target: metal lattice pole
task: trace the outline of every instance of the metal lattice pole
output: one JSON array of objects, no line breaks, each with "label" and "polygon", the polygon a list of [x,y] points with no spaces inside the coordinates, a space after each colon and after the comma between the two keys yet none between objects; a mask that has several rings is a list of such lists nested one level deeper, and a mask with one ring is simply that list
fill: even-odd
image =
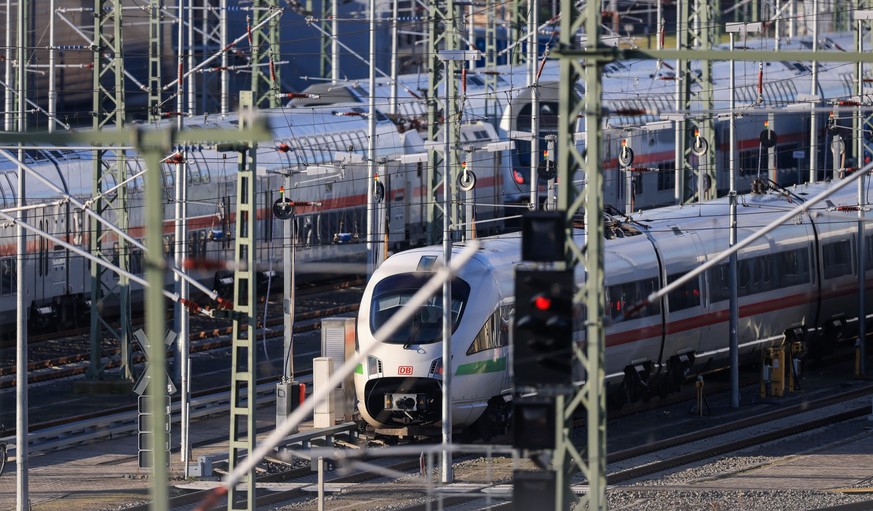
[{"label": "metal lattice pole", "polygon": [[[229,471],[233,471],[244,454],[254,452],[256,437],[256,340],[256,279],[255,262],[256,240],[256,147],[240,147],[238,160],[235,240],[234,312],[232,338],[232,361],[229,454]],[[237,491],[232,486],[228,493],[228,509],[255,509],[255,472],[254,467],[249,471],[246,507],[237,507]],[[254,102],[254,92],[242,91],[240,95],[241,114],[251,109]],[[239,126],[244,129],[243,122]]]},{"label": "metal lattice pole", "polygon": [[158,122],[162,116],[162,77],[161,73],[162,61],[162,44],[161,13],[163,6],[163,0],[151,0],[149,5],[148,78],[148,117],[151,122]]},{"label": "metal lattice pole", "polygon": [[[124,83],[122,42],[122,12],[120,0],[95,0],[94,8],[93,63],[93,127],[98,130],[108,126],[123,127],[125,122]],[[91,264],[91,358],[87,376],[93,380],[101,377],[104,369],[101,359],[101,345],[104,338],[109,337],[118,343],[121,349],[121,379],[132,381],[130,341],[131,337],[130,314],[130,281],[124,276],[112,277],[101,265]],[[98,215],[114,218],[114,224],[123,229],[128,228],[128,187],[122,186],[111,196],[101,196],[103,189],[126,180],[126,165],[124,152],[97,148],[94,152],[93,197],[100,197],[94,201],[93,208]],[[116,266],[129,271],[129,245],[122,240],[115,241],[98,221],[92,219],[90,223],[90,250],[92,254],[111,261],[117,258]],[[106,311],[117,308],[119,312],[119,329],[112,328]]]},{"label": "metal lattice pole", "polygon": [[278,60],[280,36],[279,23],[282,15],[273,16],[265,26],[260,26],[262,21],[280,9],[277,0],[255,0],[252,7],[251,50],[252,81],[251,90],[255,93],[254,100],[254,106],[275,108],[280,105],[280,72],[277,64]]},{"label": "metal lattice pole", "polygon": [[[558,200],[558,209],[566,212],[567,244],[565,248],[566,263],[571,270],[579,261],[584,262],[588,274],[582,295],[587,313],[586,346],[574,346],[575,355],[585,372],[585,385],[567,401],[560,395],[557,401],[558,440],[552,463],[557,475],[555,501],[559,509],[569,509],[572,497],[569,476],[574,463],[588,480],[587,509],[594,510],[605,509],[605,465],[606,443],[604,376],[604,278],[603,199],[601,108],[601,62],[595,57],[579,62],[578,57],[560,53],[575,48],[574,35],[584,26],[588,52],[600,50],[600,12],[598,3],[589,2],[579,17],[562,16],[558,54],[560,61],[560,90],[558,142],[558,181],[561,185]],[[570,438],[571,426],[568,421],[574,409],[581,405],[586,409],[588,428],[586,456],[580,454]],[[573,215],[584,206],[587,237],[584,256],[573,242]],[[585,117],[587,137],[586,148],[587,156],[583,157],[573,141],[580,115]],[[586,183],[583,195],[578,195],[575,186],[568,186],[578,169],[585,169]],[[586,93],[583,101],[576,96],[573,85],[584,75]],[[562,13],[577,13],[573,0],[561,0]]]},{"label": "metal lattice pole", "polygon": [[[684,183],[687,176],[694,171],[689,162],[693,151],[697,160],[697,189],[696,193],[698,201],[716,197],[717,191],[717,178],[715,160],[715,137],[714,116],[705,114],[692,121],[680,122],[681,130],[676,139],[677,153],[677,179]],[[677,30],[677,48],[683,49],[710,50],[716,37],[714,12],[711,3],[703,0],[691,0],[679,3],[679,23],[688,20],[684,31]],[[678,65],[680,83],[677,87],[678,94],[678,111],[688,113],[693,109],[695,102],[703,112],[711,112],[713,108],[712,64],[710,60],[702,61],[699,75],[692,69],[690,60],[681,60]],[[677,198],[683,203],[689,195],[680,187]],[[697,128],[697,135],[688,128],[690,122]],[[710,147],[700,155],[702,144],[706,144]]]},{"label": "metal lattice pole", "polygon": [[[429,75],[427,123],[428,127],[427,140],[436,141],[439,129],[439,88],[441,84],[446,87],[445,96],[454,106],[444,103],[442,112],[443,120],[444,136],[449,136],[449,125],[458,119],[459,112],[456,101],[451,101],[457,98],[457,81],[446,72],[438,54],[440,49],[451,51],[458,49],[458,30],[455,24],[454,12],[455,8],[454,0],[446,0],[445,3],[430,3],[430,16],[427,60]],[[436,198],[436,191],[443,179],[438,170],[444,167],[442,158],[449,158],[449,155],[442,155],[431,147],[430,151],[427,182],[428,186],[426,213],[427,223],[427,234],[429,243],[434,244],[439,240],[440,231],[435,223],[438,216],[438,202]],[[450,214],[447,210],[442,214]]]}]

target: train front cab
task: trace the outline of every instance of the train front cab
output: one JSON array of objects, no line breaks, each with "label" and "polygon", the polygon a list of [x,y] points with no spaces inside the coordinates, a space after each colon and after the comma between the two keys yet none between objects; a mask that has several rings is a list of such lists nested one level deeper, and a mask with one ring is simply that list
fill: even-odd
[{"label": "train front cab", "polygon": [[[495,288],[493,276],[472,261],[461,275],[452,281],[452,366],[448,369],[442,358],[442,293],[438,292],[417,309],[411,320],[391,335],[381,339],[374,338],[374,333],[418,291],[434,275],[429,271],[419,271],[380,276],[378,269],[372,280],[375,284],[365,292],[357,322],[358,349],[377,343],[366,362],[356,369],[355,382],[359,410],[363,418],[380,432],[393,433],[432,430],[441,423],[443,370],[452,370],[452,420],[454,429],[461,430],[477,421],[490,406],[493,398],[509,387],[507,366],[509,321],[512,311],[512,302],[499,303],[495,308],[494,297],[500,296]],[[406,252],[393,256],[380,270],[401,258],[419,256]]]},{"label": "train front cab", "polygon": [[[438,423],[441,417],[442,398],[441,383],[444,368],[442,356],[442,292],[432,296],[417,310],[410,320],[392,334],[378,340],[373,336],[427,281],[432,274],[426,271],[391,275],[378,280],[367,300],[368,306],[358,317],[358,343],[378,343],[366,361],[355,373],[360,413],[370,424],[391,427],[423,426]],[[454,279],[452,287],[452,326],[455,331],[470,294],[470,286],[460,279]]]}]

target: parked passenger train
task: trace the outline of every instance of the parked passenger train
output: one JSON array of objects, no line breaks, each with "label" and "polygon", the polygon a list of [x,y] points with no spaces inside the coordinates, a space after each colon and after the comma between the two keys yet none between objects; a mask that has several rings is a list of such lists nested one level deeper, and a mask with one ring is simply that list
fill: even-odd
[{"label": "parked passenger train", "polygon": [[[622,210],[630,203],[636,210],[677,203],[675,184],[675,134],[671,124],[663,122],[663,114],[676,111],[676,71],[671,63],[642,60],[612,62],[604,66],[602,79],[604,122],[604,203]],[[814,104],[802,98],[812,93],[811,69],[809,63],[785,62],[756,63],[738,61],[734,63],[736,106],[741,112],[736,118],[739,177],[736,188],[748,192],[753,178],[771,173],[781,185],[807,181],[811,155],[816,153],[820,179],[834,167],[830,150],[831,134],[824,129],[829,121],[827,113],[818,113],[819,148],[808,150],[812,123],[809,109],[786,108]],[[546,137],[557,134],[560,82],[558,61],[546,60],[535,88],[528,85],[528,66],[499,66],[493,69],[476,68],[467,73],[462,115],[465,122],[481,121],[493,124],[502,140],[515,136],[515,150],[504,154],[505,174],[525,188],[531,180],[531,143],[516,135],[531,131],[532,90],[538,91],[539,151],[548,149]],[[716,179],[719,195],[726,193],[728,180],[727,150],[728,145],[729,61],[712,63],[714,111],[704,111],[705,105],[692,98],[687,132],[688,146],[693,140],[693,124],[704,116],[719,116],[715,123],[715,140],[707,141],[710,150],[718,153]],[[391,116],[404,129],[423,129],[426,123],[428,84],[426,73],[402,75],[398,78],[396,113]],[[828,106],[855,96],[852,64],[819,62],[817,95],[821,99],[815,106]],[[370,93],[368,80],[355,80],[337,84],[317,83],[305,91],[320,95],[317,99],[304,98],[292,100],[288,106],[342,102],[368,104]],[[818,38],[821,50],[840,51],[853,46],[850,34],[832,34]],[[698,179],[710,169],[700,168],[694,156],[691,163],[700,173],[687,176],[686,187],[678,193],[680,201],[696,198]],[[387,112],[392,91],[389,80],[379,78],[374,91],[380,108]],[[758,142],[766,124],[777,136],[773,163],[769,163],[769,151]],[[635,153],[630,180],[617,159],[624,142]],[[780,43],[783,50],[811,49],[811,37],[800,37]],[[754,49],[773,50],[772,39],[756,39],[746,44]],[[529,194],[520,193],[508,201],[520,204],[529,202]],[[848,126],[849,113],[838,114],[834,124]],[[545,181],[539,178],[540,203],[546,200]],[[850,132],[839,130],[851,153]],[[576,94],[584,95],[582,84],[576,85]],[[436,96],[441,102],[445,91],[441,87]],[[578,132],[586,131],[584,123],[579,123]],[[695,87],[691,94],[698,95],[701,88]],[[746,45],[737,45],[738,55]]]},{"label": "parked passenger train", "polygon": [[[274,142],[259,145],[258,165],[260,172],[258,261],[281,268],[279,237],[280,221],[272,218],[270,205],[276,198],[285,173],[292,173],[292,187],[286,192],[294,202],[318,202],[321,206],[297,206],[294,219],[300,261],[338,262],[361,256],[366,219],[366,153],[368,128],[362,94],[367,94],[363,81],[344,97],[322,99],[308,106],[295,99],[289,107],[265,112],[274,128]],[[635,209],[673,202],[672,132],[638,128],[632,121],[654,120],[657,109],[669,104],[671,82],[649,62],[611,63],[605,70],[606,106],[617,112],[640,106],[653,115],[630,119],[607,118],[605,133],[606,203],[622,209],[627,193],[617,168],[617,152],[623,139],[637,152],[634,166],[661,169],[634,177]],[[377,158],[381,160],[379,181],[385,186],[385,222],[380,221],[379,247],[396,250],[425,243],[426,164],[398,164],[399,156],[425,151],[420,135],[422,98],[407,92],[399,116],[377,115]],[[188,148],[189,216],[188,254],[194,258],[225,259],[231,258],[236,178],[236,155],[217,153],[211,145]],[[28,302],[32,304],[30,317],[33,325],[61,325],[84,316],[90,284],[88,265],[59,246],[33,236],[28,246]],[[494,75],[469,75],[460,144],[506,140],[512,133],[531,129],[531,88],[524,85],[526,69],[503,67]],[[516,149],[499,153],[473,152],[471,163],[478,180],[467,201],[476,203],[475,218],[480,221],[512,215],[530,203],[530,153],[524,140],[515,140]],[[28,149],[23,163],[65,188],[64,192],[86,201],[91,198],[93,163],[91,151]],[[89,218],[43,184],[28,178],[28,202],[46,205],[29,210],[29,221],[81,247],[88,248]],[[0,224],[0,327],[13,323],[15,314],[14,227]],[[539,86],[540,149],[546,148],[545,136],[556,133],[559,96],[556,65],[546,64]],[[800,66],[787,62],[768,74],[773,80],[763,88],[763,105],[783,104],[796,100],[799,87],[793,83],[809,74]],[[802,146],[806,130],[797,118],[777,118],[779,168],[798,174],[797,165],[786,164]],[[175,168],[182,155],[170,154],[163,168],[167,201],[164,239],[168,257],[176,244],[172,228]],[[748,112],[738,123],[741,162],[755,161],[760,118]],[[0,157],[0,207],[11,208],[17,195],[16,165]],[[842,67],[824,67],[820,75],[833,77],[822,82],[821,97],[834,99],[850,96]],[[130,182],[130,233],[142,240],[142,177]],[[188,126],[239,128],[232,118],[190,118]],[[479,235],[500,232],[507,224],[482,222],[476,230]],[[422,84],[420,75],[403,77],[401,91],[414,91]],[[726,143],[726,123],[720,122],[712,150],[722,150]],[[749,164],[741,163],[740,187],[746,186],[754,173]],[[739,90],[749,91],[753,73],[738,73]],[[129,175],[141,171],[143,163],[132,155],[127,160]],[[141,255],[135,248],[130,254],[133,271],[141,270]],[[726,182],[726,159],[716,159],[721,183]],[[205,274],[199,276],[219,287],[229,279]],[[725,65],[716,63],[717,83],[724,83]],[[379,85],[380,109],[384,107],[387,85]],[[497,93],[484,87],[496,75]],[[545,183],[539,180],[539,201],[545,199]],[[723,86],[716,93],[724,102]],[[107,180],[104,191],[115,185]]]},{"label": "parked passenger train", "polygon": [[[260,111],[272,128],[274,140],[260,143],[257,152],[258,184],[257,259],[266,271],[282,271],[282,221],[274,217],[271,208],[288,173],[292,184],[284,193],[296,203],[295,217],[298,271],[304,278],[312,263],[364,262],[366,228],[368,121],[358,105],[329,106]],[[188,198],[188,257],[222,262],[233,259],[238,153],[219,153],[214,144],[202,144],[168,154],[162,166],[164,188],[164,245],[167,258],[172,259],[177,244],[174,233],[174,191],[177,167],[183,160],[187,162]],[[14,224],[0,224],[0,329],[14,333],[17,278],[24,278],[32,328],[68,326],[87,317],[90,295],[89,262],[47,239],[30,235],[25,274],[15,277],[16,243]],[[92,152],[59,148],[53,150],[27,149],[22,161],[26,167],[27,222],[86,251],[93,228],[90,217],[61,196],[65,194],[91,205],[94,164]],[[377,247],[394,250],[426,243],[424,197],[427,172],[422,163],[400,163],[400,155],[426,151],[421,138],[415,130],[402,133],[383,115],[377,112],[376,151],[378,180],[384,188],[383,218],[378,224]],[[521,189],[520,185],[503,178],[494,156],[483,151],[470,161],[478,177],[475,195],[481,205],[474,213],[482,220],[503,217],[502,204],[504,197]],[[12,211],[18,195],[16,154],[10,151],[0,156],[0,208]],[[142,242],[144,235],[143,176],[128,182],[129,234]],[[483,143],[498,139],[493,126],[476,122],[462,126],[462,139]],[[231,135],[239,128],[235,116],[193,119],[186,124],[191,128],[226,128]],[[226,273],[201,273],[196,276],[226,296],[231,290]],[[139,275],[143,271],[141,250],[130,247],[131,271]],[[128,176],[144,170],[144,162],[131,153],[126,160]],[[124,246],[113,234],[105,245],[120,253]],[[106,271],[105,288],[112,289],[118,277]],[[110,175],[100,186],[105,192],[116,184]],[[34,177],[35,172],[61,188],[61,192]],[[116,224],[117,212],[110,208],[103,215]],[[499,233],[501,222],[490,222],[487,228]],[[135,284],[131,287],[137,300],[141,289]]]},{"label": "parked passenger train", "polygon": [[[443,263],[442,246],[413,249],[391,256],[373,275],[363,295],[357,321],[357,349],[374,349],[354,375],[358,409],[365,421],[379,430],[410,434],[441,422],[442,372],[452,371],[452,428],[472,431],[489,438],[506,425],[512,398],[510,327],[514,313],[514,270],[521,262],[520,237],[517,233],[482,239],[479,250],[452,281],[452,360],[442,359],[442,298],[439,293],[422,306],[410,322],[388,338],[374,340],[373,335]],[[611,402],[627,402],[674,389],[689,375],[725,366],[728,362],[729,272],[726,260],[628,318],[625,311],[728,248],[729,206],[726,197],[698,204],[651,209],[629,218],[608,218],[605,233],[605,369],[607,389]],[[739,345],[743,360],[767,347],[780,344],[786,331],[840,324],[857,317],[859,261],[856,256],[859,241],[864,249],[864,272],[868,292],[873,278],[873,232],[867,230],[862,241],[858,239],[857,187],[850,185],[741,250],[738,255]],[[739,196],[738,238],[739,242],[810,197],[832,186],[834,182],[765,190]],[[584,323],[578,313],[574,319],[575,341],[584,341]],[[576,229],[572,240],[581,248],[586,242],[586,230]],[[583,286],[586,273],[580,264],[575,273],[576,286]],[[453,252],[458,254],[464,243],[454,243]],[[873,312],[873,304],[868,298],[866,314]]]}]

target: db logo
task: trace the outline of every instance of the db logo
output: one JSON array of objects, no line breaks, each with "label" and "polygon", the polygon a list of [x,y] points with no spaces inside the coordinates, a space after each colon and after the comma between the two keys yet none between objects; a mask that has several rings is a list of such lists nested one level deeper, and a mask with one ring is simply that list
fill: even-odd
[{"label": "db logo", "polygon": [[412,375],[413,373],[413,367],[411,366],[399,366],[398,369],[398,374],[401,375]]}]

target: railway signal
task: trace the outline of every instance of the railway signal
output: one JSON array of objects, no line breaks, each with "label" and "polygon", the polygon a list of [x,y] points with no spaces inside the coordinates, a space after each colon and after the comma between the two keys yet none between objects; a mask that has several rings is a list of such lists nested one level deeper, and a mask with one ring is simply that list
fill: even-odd
[{"label": "railway signal", "polygon": [[[170,396],[177,391],[168,373],[166,377],[166,392],[162,393],[153,387],[148,389],[151,378],[148,355],[151,351],[150,342],[143,330],[138,330],[133,335],[134,339],[139,345],[146,360],[146,365],[143,372],[137,380],[133,389],[138,395],[138,468],[152,468],[154,464],[154,426],[162,422],[165,433],[163,449],[168,453],[164,458],[166,466],[169,467],[169,461],[170,443],[169,439],[170,425]],[[162,417],[153,417],[151,399],[164,400]],[[168,331],[163,342],[166,350],[176,338],[175,332]]]},{"label": "railway signal", "polygon": [[512,444],[514,448],[533,450],[553,450],[556,445],[556,404],[554,398],[535,396],[527,396],[513,400],[512,423]]},{"label": "railway signal", "polygon": [[514,326],[513,368],[515,386],[565,385],[570,383],[572,367],[572,305],[573,283],[572,273],[567,271],[532,271],[517,269],[515,274],[516,318]]}]

